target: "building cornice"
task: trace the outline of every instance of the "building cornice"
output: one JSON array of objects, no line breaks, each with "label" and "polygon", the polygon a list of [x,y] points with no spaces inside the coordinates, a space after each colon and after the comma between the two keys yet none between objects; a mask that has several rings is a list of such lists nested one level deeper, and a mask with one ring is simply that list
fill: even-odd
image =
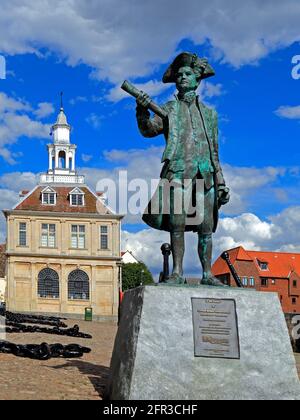
[{"label": "building cornice", "polygon": [[121,221],[124,217],[124,215],[106,214],[84,213],[80,213],[58,212],[41,211],[23,210],[3,210],[4,217],[13,216],[28,216],[35,217],[60,218],[58,219],[65,218],[69,218],[76,219],[80,218],[85,219],[90,219],[107,220],[111,219]]},{"label": "building cornice", "polygon": [[92,256],[72,255],[52,254],[30,253],[24,253],[12,252],[8,251],[4,254],[8,257],[23,257],[27,258],[30,257],[35,258],[52,259],[59,260],[57,259],[79,260],[83,260],[108,261],[114,261],[121,262],[122,258],[121,257],[111,256]]}]

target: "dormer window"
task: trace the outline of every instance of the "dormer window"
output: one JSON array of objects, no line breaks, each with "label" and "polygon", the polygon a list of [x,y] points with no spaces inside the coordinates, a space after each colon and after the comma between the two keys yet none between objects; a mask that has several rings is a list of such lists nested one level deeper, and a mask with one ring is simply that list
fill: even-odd
[{"label": "dormer window", "polygon": [[266,271],[270,268],[268,268],[268,264],[267,262],[259,261],[258,260],[258,264],[261,270]]},{"label": "dormer window", "polygon": [[78,188],[76,188],[70,192],[70,202],[71,206],[84,206],[85,202],[84,201],[84,196],[85,194]]},{"label": "dormer window", "polygon": [[48,187],[44,189],[41,194],[42,194],[42,204],[47,205],[55,205],[56,203],[56,199],[57,195],[56,191],[49,187]]}]

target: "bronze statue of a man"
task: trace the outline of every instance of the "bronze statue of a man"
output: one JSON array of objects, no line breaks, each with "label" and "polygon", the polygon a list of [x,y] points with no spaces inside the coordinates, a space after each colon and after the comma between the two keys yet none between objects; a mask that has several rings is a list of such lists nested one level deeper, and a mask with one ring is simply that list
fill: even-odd
[{"label": "bronze statue of a man", "polygon": [[216,229],[218,221],[218,212],[220,207],[229,201],[229,190],[226,186],[219,160],[218,147],[218,131],[217,114],[215,110],[209,108],[199,101],[196,91],[201,81],[215,74],[212,68],[205,59],[201,59],[195,54],[185,52],[178,55],[163,76],[163,83],[175,83],[178,91],[175,100],[169,102],[161,107],[167,114],[167,118],[163,119],[156,115],[152,119],[148,110],[151,99],[146,93],[142,92],[137,99],[137,119],[139,130],[144,137],[153,137],[164,133],[166,140],[166,147],[162,159],[164,164],[160,179],[182,183],[184,179],[192,180],[192,185],[198,180],[202,180],[205,187],[201,197],[192,186],[191,200],[196,208],[204,203],[204,214],[200,224],[186,224],[186,213],[178,214],[171,210],[170,214],[151,213],[151,201],[147,211],[142,218],[149,226],[170,232],[173,261],[173,273],[169,278],[168,282],[178,284],[183,283],[183,260],[185,249],[184,232],[189,231],[198,232],[198,252],[203,270],[202,284],[218,286],[223,284],[212,275],[211,267],[212,253],[212,234]]}]

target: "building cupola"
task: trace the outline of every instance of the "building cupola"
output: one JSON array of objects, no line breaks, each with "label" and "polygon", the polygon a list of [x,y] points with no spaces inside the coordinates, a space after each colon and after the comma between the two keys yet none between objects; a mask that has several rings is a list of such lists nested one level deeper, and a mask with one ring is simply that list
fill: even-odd
[{"label": "building cupola", "polygon": [[62,94],[61,95],[61,105],[59,114],[55,123],[52,127],[51,134],[53,137],[53,143],[48,145],[49,164],[48,173],[40,176],[40,183],[44,183],[49,184],[49,183],[82,184],[85,182],[84,177],[77,174],[76,169],[76,152],[77,146],[71,143],[70,139],[71,131],[71,127],[68,123],[66,115],[63,107]]}]

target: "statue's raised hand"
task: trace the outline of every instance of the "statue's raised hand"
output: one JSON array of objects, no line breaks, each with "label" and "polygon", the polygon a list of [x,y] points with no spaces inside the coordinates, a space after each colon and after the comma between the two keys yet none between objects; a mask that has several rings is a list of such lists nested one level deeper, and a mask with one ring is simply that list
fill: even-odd
[{"label": "statue's raised hand", "polygon": [[142,107],[143,108],[148,109],[149,106],[151,102],[151,100],[150,96],[146,93],[142,91],[138,97],[136,102],[137,102],[138,107]]}]

